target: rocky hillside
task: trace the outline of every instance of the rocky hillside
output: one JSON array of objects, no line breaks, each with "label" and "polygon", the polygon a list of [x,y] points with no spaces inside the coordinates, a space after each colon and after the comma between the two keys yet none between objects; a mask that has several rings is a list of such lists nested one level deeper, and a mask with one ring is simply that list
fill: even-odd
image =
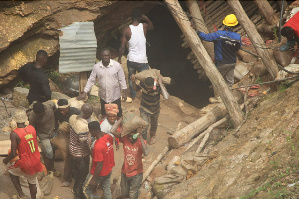
[{"label": "rocky hillside", "polygon": [[215,140],[210,142],[211,147],[210,159],[195,176],[180,184],[173,186],[169,193],[165,198],[181,199],[202,198],[278,198],[299,198],[299,183],[298,179],[299,161],[299,93],[299,87],[298,82],[287,89],[279,91],[266,96],[261,100],[256,108],[250,112],[248,120],[237,133],[230,131],[220,131],[219,135],[226,135],[222,141],[215,145]]}]

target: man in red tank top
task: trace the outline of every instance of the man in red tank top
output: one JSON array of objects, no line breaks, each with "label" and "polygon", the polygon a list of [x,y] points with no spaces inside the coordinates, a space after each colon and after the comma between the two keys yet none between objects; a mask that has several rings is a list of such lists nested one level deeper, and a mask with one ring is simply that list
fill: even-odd
[{"label": "man in red tank top", "polygon": [[38,145],[36,136],[36,132],[33,126],[30,125],[26,126],[25,123],[27,120],[27,116],[24,110],[17,110],[14,119],[17,123],[17,128],[10,134],[11,146],[11,151],[8,157],[4,158],[3,161],[4,164],[8,164],[11,160],[17,156],[17,149],[18,151],[19,159],[15,162],[9,164],[7,169],[10,174],[11,180],[18,192],[18,198],[26,198],[21,188],[20,182],[18,178],[20,176],[24,176],[27,180],[29,184],[30,193],[32,199],[35,199],[37,191],[36,184],[36,179],[37,173],[42,171],[43,169],[40,159],[40,153],[38,150]]},{"label": "man in red tank top", "polygon": [[294,47],[295,43],[299,41],[299,10],[297,13],[286,22],[284,26],[281,30],[281,35],[287,38],[287,43],[279,48],[281,51],[285,51],[289,49]]}]

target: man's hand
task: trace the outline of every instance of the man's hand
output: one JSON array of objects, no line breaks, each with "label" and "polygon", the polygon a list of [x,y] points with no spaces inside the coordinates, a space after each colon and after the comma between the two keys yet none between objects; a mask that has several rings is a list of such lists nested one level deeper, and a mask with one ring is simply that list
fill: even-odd
[{"label": "man's hand", "polygon": [[131,81],[135,81],[135,75],[133,73],[130,77]]},{"label": "man's hand", "polygon": [[142,15],[141,20],[143,20],[148,21],[149,19],[146,15]]},{"label": "man's hand", "polygon": [[196,28],[195,22],[194,24],[192,21],[191,26],[196,32],[197,30],[197,26]]},{"label": "man's hand", "polygon": [[162,82],[162,76],[160,74],[158,78],[158,82],[161,86]]},{"label": "man's hand", "polygon": [[3,163],[6,165],[8,162],[8,158],[7,157],[3,159]]},{"label": "man's hand", "polygon": [[118,61],[121,65],[122,64],[121,55],[118,59]]},{"label": "man's hand", "polygon": [[127,99],[127,91],[128,90],[124,89],[122,91],[122,100],[125,102]]},{"label": "man's hand", "polygon": [[83,92],[83,93],[79,95],[76,99],[79,100],[85,100],[85,99],[87,95],[87,93]]},{"label": "man's hand", "polygon": [[89,183],[89,187],[90,186],[94,187],[96,183],[95,180],[94,176],[90,181]]}]

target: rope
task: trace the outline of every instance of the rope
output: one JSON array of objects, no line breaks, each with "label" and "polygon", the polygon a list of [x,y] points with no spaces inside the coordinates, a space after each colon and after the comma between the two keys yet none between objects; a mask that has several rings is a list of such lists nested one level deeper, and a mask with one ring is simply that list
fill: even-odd
[{"label": "rope", "polygon": [[251,87],[254,86],[267,84],[277,82],[284,81],[290,79],[297,78],[300,76],[296,75],[298,76],[294,76],[279,80],[270,81],[262,83],[255,84],[251,85],[241,86],[236,88],[232,88],[232,90],[238,89],[241,88]]}]

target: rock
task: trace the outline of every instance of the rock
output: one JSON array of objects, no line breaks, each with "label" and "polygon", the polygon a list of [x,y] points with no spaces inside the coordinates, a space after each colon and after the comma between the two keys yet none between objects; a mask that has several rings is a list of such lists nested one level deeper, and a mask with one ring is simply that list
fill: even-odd
[{"label": "rock", "polygon": [[153,188],[152,188],[155,195],[160,199],[167,195],[170,191],[172,187],[173,186],[182,182],[185,180],[185,177],[184,177],[180,175],[166,175],[156,178],[153,184]]},{"label": "rock", "polygon": [[258,60],[260,61],[255,62],[252,67],[250,71],[253,74],[257,77],[262,76],[268,72],[267,69],[263,63],[262,60]]},{"label": "rock", "polygon": [[29,105],[29,103],[27,99],[27,96],[29,92],[29,89],[20,87],[16,87],[14,88],[13,97],[13,102],[14,106],[18,107],[21,106],[27,108]]},{"label": "rock", "polygon": [[51,97],[51,99],[68,99],[66,100],[70,99],[70,97],[62,93],[56,92],[52,92]]},{"label": "rock", "polygon": [[79,75],[75,75],[73,76],[69,76],[64,83],[65,88],[69,90],[79,92]]},{"label": "rock", "polygon": [[60,92],[61,93],[62,92],[58,86],[49,78],[49,82],[50,90],[53,92]]}]

